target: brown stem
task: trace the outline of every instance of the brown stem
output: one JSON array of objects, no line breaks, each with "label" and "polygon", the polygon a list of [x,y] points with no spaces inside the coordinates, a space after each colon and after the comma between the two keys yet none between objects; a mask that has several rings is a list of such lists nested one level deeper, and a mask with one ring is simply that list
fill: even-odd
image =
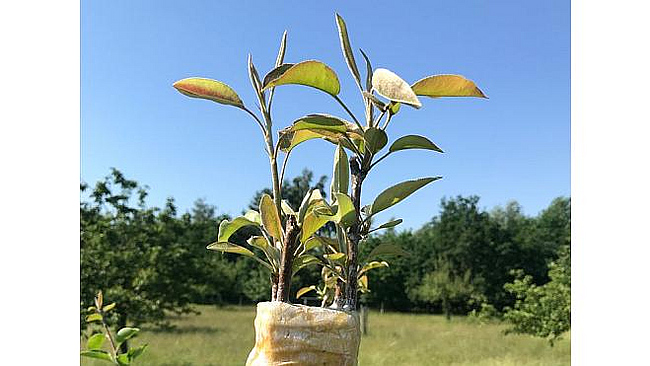
[{"label": "brown stem", "polygon": [[276,301],[277,297],[278,283],[278,277],[276,274],[272,274],[270,279],[272,284],[271,295],[271,301]]},{"label": "brown stem", "polygon": [[285,228],[285,236],[284,245],[282,253],[278,279],[277,293],[276,298],[277,301],[285,302],[289,302],[289,294],[292,274],[293,256],[298,237],[300,230],[295,216],[289,215],[287,218]]},{"label": "brown stem", "polygon": [[358,297],[357,290],[358,285],[357,281],[358,257],[358,245],[361,238],[361,234],[362,222],[360,218],[361,208],[361,192],[363,180],[366,178],[367,171],[361,167],[367,164],[360,165],[357,158],[350,158],[350,169],[352,181],[351,186],[352,190],[351,197],[354,207],[357,213],[357,218],[354,224],[348,228],[347,273],[347,284],[345,296],[345,309],[355,311],[357,307],[357,301]]},{"label": "brown stem", "polygon": [[109,339],[110,344],[112,353],[115,359],[117,357],[117,353],[118,351],[116,347],[115,341],[111,332],[105,320],[104,316],[104,312],[100,310],[98,310],[99,315],[100,313],[102,325]]},{"label": "brown stem", "polygon": [[345,288],[344,283],[341,279],[337,279],[337,281],[335,287],[335,292],[333,302],[332,304],[334,308],[341,309],[345,306]]}]

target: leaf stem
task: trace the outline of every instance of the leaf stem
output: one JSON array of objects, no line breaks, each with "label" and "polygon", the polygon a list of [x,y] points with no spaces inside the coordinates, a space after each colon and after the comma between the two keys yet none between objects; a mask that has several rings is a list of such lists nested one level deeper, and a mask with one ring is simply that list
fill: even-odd
[{"label": "leaf stem", "polygon": [[371,124],[374,126],[378,126],[381,121],[381,120],[384,116],[388,110],[389,109],[385,109],[379,116],[374,123]]},{"label": "leaf stem", "polygon": [[287,165],[288,159],[289,161],[289,156],[292,150],[289,150],[286,154],[284,158],[281,170],[280,179],[279,177],[280,186],[281,188],[284,180],[285,170]]},{"label": "leaf stem", "polygon": [[351,148],[355,153],[358,156],[362,156],[361,152],[358,149],[355,145],[353,141],[348,135],[347,133],[344,133],[344,137],[349,144],[350,144]]},{"label": "leaf stem", "polygon": [[391,153],[390,151],[388,152],[382,156],[377,160],[373,163],[371,164],[369,170],[371,169],[381,161],[387,157]]},{"label": "leaf stem", "polygon": [[265,136],[267,132],[262,122],[252,111],[245,107],[243,107],[241,108],[254,118],[257,123],[262,131],[262,132]]},{"label": "leaf stem", "polygon": [[386,130],[388,125],[390,122],[392,118],[392,114],[389,114],[386,121],[383,126],[382,129],[384,131]]},{"label": "leaf stem", "polygon": [[341,99],[338,96],[334,95],[333,96],[333,97],[344,109],[348,114],[354,121],[361,130],[363,131],[363,127],[354,115]]}]

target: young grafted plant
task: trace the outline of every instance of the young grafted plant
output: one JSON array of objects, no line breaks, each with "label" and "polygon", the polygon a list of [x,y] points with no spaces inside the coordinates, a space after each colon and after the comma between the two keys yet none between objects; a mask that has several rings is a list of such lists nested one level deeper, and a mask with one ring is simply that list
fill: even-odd
[{"label": "young grafted plant", "polygon": [[[251,211],[230,221],[224,220],[220,225],[217,241],[209,245],[209,249],[252,257],[270,271],[272,286],[271,300],[288,302],[292,276],[303,267],[314,264],[323,266],[323,286],[300,289],[299,296],[313,289],[321,295],[324,305],[331,302],[333,307],[356,311],[359,290],[367,291],[367,270],[389,266],[387,262],[376,260],[387,255],[401,255],[406,253],[396,245],[383,244],[374,249],[367,258],[359,258],[359,246],[372,232],[393,227],[403,222],[398,219],[370,228],[374,216],[400,202],[419,189],[441,178],[437,176],[408,180],[385,189],[369,204],[362,207],[363,184],[369,173],[382,161],[396,152],[411,149],[421,149],[444,152],[427,137],[416,135],[400,136],[389,145],[387,129],[403,104],[418,109],[422,107],[418,95],[434,98],[451,97],[487,97],[472,81],[458,75],[435,75],[426,77],[410,85],[391,70],[382,68],[374,69],[367,55],[360,49],[365,65],[365,81],[361,78],[344,19],[336,13],[336,21],[343,56],[357,86],[364,108],[364,116],[357,117],[339,96],[341,86],[337,74],[328,66],[318,60],[284,63],[287,36],[284,32],[274,68],[260,78],[250,56],[248,60],[249,77],[257,98],[258,114],[246,107],[235,91],[223,82],[202,78],[187,78],[173,84],[176,89],[187,96],[204,99],[239,108],[248,113],[259,126],[263,136],[270,166],[273,196],[265,195],[261,198],[258,211]],[[310,139],[324,139],[336,146],[329,203],[318,190],[310,191],[297,210],[281,199],[281,185],[289,156],[298,145]],[[295,120],[291,125],[280,130],[275,143],[271,113],[275,88],[286,85],[303,85],[322,91],[337,102],[350,120],[324,113],[311,113]],[[244,227],[255,227],[257,234],[248,238],[249,249],[229,241],[235,232]],[[336,228],[336,238],[318,235],[319,228],[332,221]],[[280,153],[285,154],[281,170],[277,170]]]}]

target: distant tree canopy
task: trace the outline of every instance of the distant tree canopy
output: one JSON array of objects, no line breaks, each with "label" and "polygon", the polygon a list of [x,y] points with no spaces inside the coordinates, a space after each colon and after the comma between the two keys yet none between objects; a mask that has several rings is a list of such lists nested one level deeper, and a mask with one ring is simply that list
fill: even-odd
[{"label": "distant tree canopy", "polygon": [[[88,308],[98,290],[119,304],[114,313],[119,326],[147,323],[163,323],[167,312],[183,313],[191,311],[191,303],[214,304],[254,302],[268,299],[270,291],[267,271],[246,258],[206,251],[206,245],[216,240],[219,222],[229,217],[217,214],[215,207],[198,199],[190,211],[179,215],[173,199],[169,198],[163,208],[146,206],[147,188],[126,178],[116,169],[111,174],[92,188],[83,183],[80,188],[87,199],[81,202],[81,310]],[[380,234],[372,234],[360,247],[362,257],[381,243],[396,243],[411,255],[390,258],[390,268],[372,271],[369,275],[370,292],[363,295],[362,300],[366,305],[400,311],[425,311],[463,314],[480,307],[481,302],[492,304],[499,310],[515,306],[521,295],[513,287],[503,288],[525,272],[527,284],[541,286],[553,279],[554,272],[549,273],[549,264],[559,259],[561,249],[570,245],[570,199],[561,197],[556,199],[536,217],[525,216],[520,205],[515,202],[487,211],[480,208],[478,196],[458,197],[442,199],[439,213],[420,229],[401,231],[390,229]],[[294,207],[298,207],[308,189],[318,188],[327,193],[324,176],[313,182],[313,173],[305,169],[301,175],[285,182],[283,196]],[[318,283],[321,269],[308,266],[294,278],[295,289]],[[250,206],[256,208],[263,190],[254,193]]]}]

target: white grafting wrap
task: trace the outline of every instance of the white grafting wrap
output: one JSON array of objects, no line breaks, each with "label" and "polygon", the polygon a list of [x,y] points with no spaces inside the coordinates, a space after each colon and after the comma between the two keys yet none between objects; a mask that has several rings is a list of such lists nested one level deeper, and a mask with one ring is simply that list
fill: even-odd
[{"label": "white grafting wrap", "polygon": [[356,366],[360,339],[359,317],[357,313],[350,313],[324,308],[289,304],[281,302],[262,302],[257,304],[257,315],[255,319],[256,343],[247,360],[246,366],[314,365],[349,366]]}]

